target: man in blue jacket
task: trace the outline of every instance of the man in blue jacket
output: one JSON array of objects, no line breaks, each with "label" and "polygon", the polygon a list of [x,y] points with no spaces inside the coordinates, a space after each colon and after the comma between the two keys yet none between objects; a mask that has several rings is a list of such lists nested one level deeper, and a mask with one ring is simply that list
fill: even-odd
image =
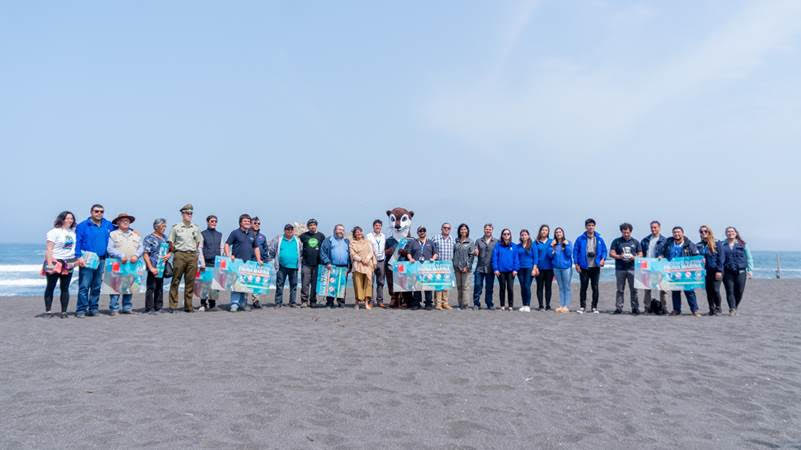
[{"label": "man in blue jacket", "polygon": [[[320,251],[320,259],[322,264],[329,270],[333,267],[347,267],[350,271],[349,240],[344,237],[345,232],[344,225],[338,223],[334,229],[334,233],[323,241]],[[334,308],[334,297],[326,296],[326,307],[330,308]],[[345,303],[345,298],[336,298],[337,306],[343,308]]]},{"label": "man in blue jacket", "polygon": [[90,210],[90,217],[79,224],[76,229],[76,236],[75,257],[79,259],[84,251],[88,251],[96,253],[100,260],[97,268],[93,269],[86,267],[81,267],[79,271],[79,289],[76,310],[76,317],[94,316],[98,314],[100,293],[107,250],[110,233],[116,229],[109,220],[104,219],[104,206],[95,203]]},{"label": "man in blue jacket", "polygon": [[[661,256],[669,260],[678,257],[683,257],[696,256],[700,254],[695,244],[684,236],[684,232],[683,228],[679,226],[675,226],[672,230],[672,237],[667,239],[663,247]],[[684,291],[687,300],[691,310],[691,314],[697,317],[701,317],[701,313],[699,312],[696,297],[694,290],[690,289]],[[671,291],[673,307],[672,315],[681,315],[681,291]]]},{"label": "man in blue jacket", "polygon": [[581,314],[585,313],[586,303],[586,297],[588,285],[592,286],[592,312],[598,314],[597,308],[599,296],[598,286],[600,275],[600,270],[604,266],[607,255],[607,247],[602,237],[595,231],[596,223],[594,219],[588,218],[585,222],[585,232],[576,239],[574,243],[573,256],[576,270],[579,274],[580,278],[580,308],[576,311]]}]

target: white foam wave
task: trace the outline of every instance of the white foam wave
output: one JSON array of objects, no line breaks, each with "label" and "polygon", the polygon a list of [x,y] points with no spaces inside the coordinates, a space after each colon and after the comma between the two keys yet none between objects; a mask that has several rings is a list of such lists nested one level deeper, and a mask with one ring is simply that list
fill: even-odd
[{"label": "white foam wave", "polygon": [[0,273],[19,272],[40,272],[42,266],[39,264],[15,264],[13,265],[0,265]]},{"label": "white foam wave", "polygon": [[26,278],[21,279],[7,280],[0,280],[0,286],[13,287],[37,287],[46,285],[46,280],[43,278],[36,279]]}]

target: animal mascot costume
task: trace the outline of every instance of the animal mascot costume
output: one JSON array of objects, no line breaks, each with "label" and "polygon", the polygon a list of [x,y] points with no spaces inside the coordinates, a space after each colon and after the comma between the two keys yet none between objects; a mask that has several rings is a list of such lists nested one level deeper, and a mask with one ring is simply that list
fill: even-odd
[{"label": "animal mascot costume", "polygon": [[394,292],[393,281],[393,272],[397,259],[406,260],[406,255],[405,246],[410,237],[410,233],[414,212],[403,208],[397,207],[387,211],[388,221],[392,231],[392,235],[387,239],[385,249],[385,266],[386,282],[391,299],[390,308],[402,308],[406,306],[403,301],[404,297],[401,292]]}]

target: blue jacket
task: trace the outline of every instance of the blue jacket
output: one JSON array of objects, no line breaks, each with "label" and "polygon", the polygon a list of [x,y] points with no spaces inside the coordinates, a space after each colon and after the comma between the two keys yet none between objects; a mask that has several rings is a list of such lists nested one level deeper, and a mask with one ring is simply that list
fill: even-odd
[{"label": "blue jacket", "polygon": [[551,248],[552,239],[549,238],[545,243],[541,243],[539,240],[533,241],[538,250],[538,259],[535,263],[539,269],[553,269],[552,254],[552,246]]},{"label": "blue jacket", "polygon": [[[340,266],[346,266],[350,267],[351,262],[350,260],[349,251],[345,253],[348,255],[346,261],[343,265],[341,260],[336,262],[335,261],[332,254],[332,250],[333,240],[336,239],[334,236],[330,236],[324,240],[321,246],[320,253],[320,257],[322,265],[326,265],[330,264]],[[343,238],[349,249],[349,241],[347,238]]]},{"label": "blue jacket", "polygon": [[723,272],[723,267],[720,256],[722,243],[720,241],[716,241],[716,252],[712,253],[707,245],[706,241],[700,241],[696,246],[700,254],[704,256],[705,260],[705,268],[708,272],[712,271]]},{"label": "blue jacket", "polygon": [[527,251],[522,244],[515,244],[520,269],[531,269],[538,264],[538,256],[539,252],[532,242],[531,246]]},{"label": "blue jacket", "polygon": [[572,243],[568,242],[563,250],[561,245],[557,245],[556,247],[552,247],[551,251],[553,267],[557,269],[569,269],[572,265],[572,261],[573,247]]},{"label": "blue jacket", "polygon": [[[586,232],[583,233],[575,240],[573,250],[573,260],[575,264],[578,264],[581,269],[586,269],[588,266],[588,262],[586,257],[587,239]],[[607,258],[608,250],[604,240],[598,232],[595,232],[596,244],[596,253],[595,262],[597,267],[600,267],[600,261]]]},{"label": "blue jacket", "polygon": [[750,273],[753,269],[753,259],[749,248],[746,244],[737,242],[734,245],[733,249],[730,249],[726,241],[720,242],[720,263],[723,268],[730,270],[745,270]]},{"label": "blue jacket", "polygon": [[77,259],[82,255],[82,251],[88,251],[96,253],[98,257],[103,258],[107,256],[107,249],[110,233],[117,228],[109,220],[103,219],[98,226],[89,218],[78,224],[76,228],[76,238],[75,255]]},{"label": "blue jacket", "polygon": [[494,247],[492,258],[492,266],[494,271],[503,272],[513,272],[518,270],[520,266],[518,257],[518,253],[516,249],[516,245],[512,243],[508,246],[503,246],[500,240]]}]

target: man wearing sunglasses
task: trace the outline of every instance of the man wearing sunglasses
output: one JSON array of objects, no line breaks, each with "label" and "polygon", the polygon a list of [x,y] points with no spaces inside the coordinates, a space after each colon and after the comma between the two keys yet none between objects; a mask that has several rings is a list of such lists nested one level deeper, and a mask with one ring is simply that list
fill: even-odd
[{"label": "man wearing sunglasses", "polygon": [[193,312],[193,301],[194,283],[197,271],[205,269],[205,262],[202,255],[203,241],[201,230],[192,222],[193,207],[190,203],[180,209],[182,221],[172,227],[168,239],[170,250],[174,254],[173,277],[171,282],[168,313],[178,308],[178,290],[182,276],[184,280],[184,312]]},{"label": "man wearing sunglasses", "polygon": [[[406,257],[410,262],[423,262],[437,259],[437,255],[432,242],[427,237],[427,231],[424,226],[420,226],[417,230],[418,237],[409,241],[405,247]],[[415,310],[420,309],[424,294],[419,291],[413,291],[410,299],[407,297],[407,302],[410,308]],[[425,309],[429,310],[433,309],[432,301],[433,295],[432,291],[424,291],[425,301]]]},{"label": "man wearing sunglasses", "polygon": [[104,218],[104,206],[95,203],[90,210],[90,217],[79,224],[76,229],[76,236],[75,257],[80,258],[83,251],[89,251],[97,254],[100,260],[98,267],[94,269],[82,266],[79,271],[79,288],[76,312],[76,317],[81,318],[87,316],[91,317],[98,314],[100,293],[104,267],[110,233],[117,228]]}]

